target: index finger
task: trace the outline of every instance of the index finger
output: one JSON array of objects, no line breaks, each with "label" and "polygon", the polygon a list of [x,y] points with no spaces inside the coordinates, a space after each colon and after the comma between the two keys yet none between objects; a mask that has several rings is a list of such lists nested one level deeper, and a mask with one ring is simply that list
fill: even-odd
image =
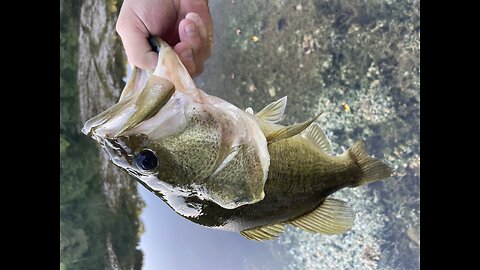
[{"label": "index finger", "polygon": [[131,23],[127,23],[123,21],[120,15],[117,22],[116,29],[122,40],[126,53],[128,60],[131,66],[136,66],[142,69],[146,70],[151,69],[155,69],[158,56],[152,49],[148,41],[149,34],[146,29],[142,29]]}]

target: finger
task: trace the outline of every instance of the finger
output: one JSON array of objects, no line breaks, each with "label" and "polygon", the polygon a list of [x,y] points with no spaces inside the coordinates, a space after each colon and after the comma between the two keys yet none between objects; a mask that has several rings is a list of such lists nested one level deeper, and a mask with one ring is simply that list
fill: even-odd
[{"label": "finger", "polygon": [[192,45],[193,53],[197,60],[202,60],[202,63],[204,58],[203,54],[204,52],[203,43],[200,35],[199,30],[194,21],[187,19],[183,19],[179,24],[179,36],[181,42],[187,42]]},{"label": "finger", "polygon": [[204,46],[200,36],[198,28],[194,22],[188,19],[185,19],[180,22],[179,27],[179,33],[180,41],[183,42],[189,43],[191,47],[193,55],[193,59],[195,64],[195,71],[193,76],[199,74],[203,71],[203,65],[206,58]]},{"label": "finger", "polygon": [[202,64],[199,70],[195,61],[195,60],[192,47],[190,43],[186,42],[180,42],[175,45],[174,49],[177,54],[185,67],[191,76],[194,77],[200,74],[203,70],[203,66]]},{"label": "finger", "polygon": [[210,56],[211,46],[208,34],[207,28],[202,20],[199,15],[193,12],[189,12],[185,17],[187,19],[194,21],[197,27],[203,46],[203,51],[202,53],[204,57],[204,59],[208,58]]},{"label": "finger", "polygon": [[189,12],[193,12],[199,15],[199,16],[206,27],[207,33],[207,39],[211,50],[213,47],[213,24],[207,0],[198,0],[194,1],[181,1],[179,9],[179,16],[186,16]]},{"label": "finger", "polygon": [[145,70],[150,69],[155,69],[158,58],[158,55],[152,49],[147,39],[149,36],[148,30],[140,28],[135,24],[133,24],[124,20],[119,15],[119,18],[116,25],[116,29],[122,40],[126,53],[129,62],[131,66],[136,66],[140,68]]}]

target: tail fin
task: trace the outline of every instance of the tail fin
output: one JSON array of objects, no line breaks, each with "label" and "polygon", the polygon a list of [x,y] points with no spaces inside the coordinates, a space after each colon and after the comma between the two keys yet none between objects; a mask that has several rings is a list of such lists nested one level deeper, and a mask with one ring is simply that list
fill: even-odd
[{"label": "tail fin", "polygon": [[358,183],[353,186],[358,186],[366,184],[387,178],[392,175],[393,171],[389,166],[382,161],[371,157],[365,152],[364,145],[364,140],[359,140],[352,145],[348,150],[350,156],[359,167],[361,168],[362,174]]}]

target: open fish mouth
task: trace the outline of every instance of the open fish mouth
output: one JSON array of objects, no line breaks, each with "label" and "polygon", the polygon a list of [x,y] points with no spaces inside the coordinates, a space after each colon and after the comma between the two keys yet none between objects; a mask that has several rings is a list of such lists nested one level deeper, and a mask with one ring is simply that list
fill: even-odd
[{"label": "open fish mouth", "polygon": [[179,94],[177,100],[187,97],[193,102],[201,102],[202,91],[198,89],[192,79],[174,51],[167,43],[160,39],[150,38],[149,41],[152,46],[159,54],[159,60],[154,71],[149,70],[145,71],[135,67],[129,80],[121,94],[119,102],[107,110],[87,121],[82,129],[83,133],[91,136],[95,139],[100,142],[105,138],[113,138],[123,135],[128,131],[157,114],[168,102],[174,94]]},{"label": "open fish mouth", "polygon": [[[135,67],[130,78],[121,95],[118,103],[102,113],[86,122],[82,130],[83,133],[91,136],[99,142],[103,138],[113,138],[120,136],[140,123],[151,118],[169,101],[175,91],[172,74],[162,64],[163,61],[159,61],[157,68],[153,71],[145,71]],[[172,58],[173,51],[167,44],[160,40],[150,39],[150,41],[161,55],[158,59],[163,59],[167,60]]]}]

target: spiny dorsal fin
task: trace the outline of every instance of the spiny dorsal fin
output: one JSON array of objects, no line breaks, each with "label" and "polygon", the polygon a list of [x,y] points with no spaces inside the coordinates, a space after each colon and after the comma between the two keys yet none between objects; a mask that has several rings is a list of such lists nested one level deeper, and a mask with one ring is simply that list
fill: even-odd
[{"label": "spiny dorsal fin", "polygon": [[280,128],[272,132],[266,136],[267,142],[268,144],[297,135],[298,134],[304,130],[318,118],[322,113],[320,113],[312,119],[304,122],[293,125]]},{"label": "spiny dorsal fin", "polygon": [[354,223],[355,216],[349,205],[345,202],[340,200],[330,198],[326,198],[321,205],[311,212],[295,219],[290,221],[289,223],[308,232],[327,234],[341,234],[351,229]]},{"label": "spiny dorsal fin", "polygon": [[359,166],[362,172],[362,175],[358,183],[353,186],[358,186],[390,177],[393,173],[393,170],[386,164],[382,161],[369,156],[366,152],[364,148],[364,140],[359,140],[353,144],[351,148],[348,149],[348,153],[357,166]]},{"label": "spiny dorsal fin", "polygon": [[323,131],[318,124],[314,123],[308,127],[302,134],[302,135],[318,145],[325,153],[330,154],[332,153],[331,145],[328,139]]},{"label": "spiny dorsal fin", "polygon": [[278,224],[274,224],[257,227],[245,230],[240,232],[240,234],[250,240],[260,241],[267,240],[272,240],[275,238],[284,231],[284,225],[285,224],[282,223]]},{"label": "spiny dorsal fin", "polygon": [[266,121],[273,123],[280,121],[284,113],[286,107],[287,97],[288,96],[285,96],[280,99],[268,105],[256,114],[258,117]]}]

